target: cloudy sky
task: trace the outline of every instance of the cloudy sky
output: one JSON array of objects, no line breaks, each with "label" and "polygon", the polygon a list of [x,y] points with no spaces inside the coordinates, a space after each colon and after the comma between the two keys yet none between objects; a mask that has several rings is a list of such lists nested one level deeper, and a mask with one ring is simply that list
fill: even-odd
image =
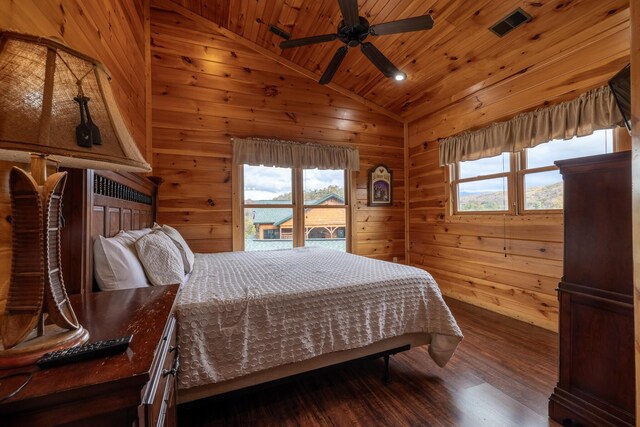
[{"label": "cloudy sky", "polygon": [[[550,165],[556,160],[593,155],[612,151],[612,131],[608,130],[596,131],[593,135],[566,141],[560,140],[546,143],[529,150],[528,161],[530,168],[539,167]],[[245,199],[258,200],[270,200],[279,195],[291,192],[291,169],[257,166],[244,166],[244,183]],[[509,155],[506,153],[497,157],[477,161],[461,163],[461,177],[463,178],[509,171]],[[304,190],[322,189],[330,185],[344,186],[344,174],[342,170],[304,170]],[[491,180],[467,183],[461,186],[460,191],[464,193],[476,193],[501,191],[506,188],[506,182],[501,178]],[[557,171],[527,175],[526,182],[527,186],[542,186],[561,181],[561,177]]]},{"label": "cloudy sky", "polygon": [[[245,200],[270,200],[279,195],[291,192],[291,169],[259,166],[250,166],[244,165],[244,186]],[[305,190],[313,190],[325,188],[330,185],[344,186],[344,172],[340,170],[315,170],[305,170],[303,184]]]}]

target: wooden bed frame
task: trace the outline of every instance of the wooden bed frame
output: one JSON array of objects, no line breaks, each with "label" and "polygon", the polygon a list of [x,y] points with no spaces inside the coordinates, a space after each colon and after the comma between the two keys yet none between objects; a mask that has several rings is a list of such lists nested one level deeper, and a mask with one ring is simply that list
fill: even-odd
[{"label": "wooden bed frame", "polygon": [[112,237],[121,230],[134,230],[152,226],[157,217],[157,208],[156,203],[159,180],[130,173],[119,173],[107,171],[68,169],[68,178],[63,200],[63,214],[66,223],[62,237],[62,260],[66,286],[69,294],[88,293],[98,290],[93,279],[93,242],[97,236]]},{"label": "wooden bed frame", "polygon": [[[117,173],[102,171],[71,170],[65,194],[65,206],[63,212],[67,221],[66,233],[63,237],[63,264],[69,293],[85,293],[97,291],[93,276],[93,241],[98,236],[112,237],[121,230],[134,230],[152,226],[157,217],[157,196],[160,180],[129,173]],[[387,370],[389,356],[416,346],[428,344],[427,334],[407,334],[374,343],[366,347],[327,354],[300,362],[276,367],[231,380],[178,391],[177,402],[183,403],[214,396],[226,394],[272,382],[277,382],[331,366],[373,357],[384,357]]]}]

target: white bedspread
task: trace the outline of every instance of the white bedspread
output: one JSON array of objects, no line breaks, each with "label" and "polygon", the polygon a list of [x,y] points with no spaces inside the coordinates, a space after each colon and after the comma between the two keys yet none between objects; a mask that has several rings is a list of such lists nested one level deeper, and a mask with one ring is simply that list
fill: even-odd
[{"label": "white bedspread", "polygon": [[462,334],[444,301],[435,282],[429,274],[419,269],[320,248],[299,248],[291,250],[210,254],[197,254],[193,274],[182,290],[177,304],[178,336],[181,363],[178,378],[181,389],[227,380],[272,367],[292,363],[332,352],[362,347],[383,339],[408,333],[423,332],[430,336],[430,356],[441,366],[445,365],[462,338]]}]

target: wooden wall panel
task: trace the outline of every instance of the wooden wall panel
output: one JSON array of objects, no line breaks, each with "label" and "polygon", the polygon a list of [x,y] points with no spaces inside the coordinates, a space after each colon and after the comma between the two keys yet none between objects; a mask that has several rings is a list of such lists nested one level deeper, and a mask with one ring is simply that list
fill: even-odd
[{"label": "wooden wall panel", "polygon": [[[231,137],[257,136],[358,146],[361,154],[361,171],[357,174],[355,198],[355,237],[352,248],[355,253],[387,260],[397,257],[399,261],[404,261],[404,141],[402,124],[367,108],[347,97],[336,93],[223,36],[214,35],[185,18],[157,8],[151,8],[153,104],[153,151],[154,173],[165,180],[160,192],[159,221],[173,225],[180,230],[196,252],[232,251],[232,204]],[[367,170],[379,163],[386,163],[394,172],[394,206],[387,208],[368,208],[366,200]]]},{"label": "wooden wall panel", "polygon": [[[0,0],[0,28],[15,31],[57,38],[73,48],[89,55],[103,62],[112,77],[111,81],[115,97],[123,117],[141,152],[145,154],[145,96],[143,2],[139,0],[116,0],[106,1],[84,0]],[[9,278],[11,254],[11,231],[7,218],[10,214],[10,204],[8,190],[8,177],[11,164],[0,162],[0,311],[4,309],[4,304]]]},{"label": "wooden wall panel", "polygon": [[445,168],[438,168],[438,143],[433,143],[410,150],[409,171],[409,211],[410,259],[412,265],[425,269],[433,275],[444,294],[482,307],[550,329],[556,329],[558,312],[555,290],[562,274],[562,247],[563,238],[562,215],[516,216],[484,215],[474,215],[452,218],[447,216],[446,206],[448,202],[447,175]]},{"label": "wooden wall panel", "polygon": [[[573,46],[558,56],[550,56],[542,63],[497,84],[475,90],[473,96],[458,98],[438,98],[431,107],[431,114],[410,123],[408,131],[409,157],[409,207],[410,259],[412,264],[430,271],[436,279],[444,294],[550,329],[556,329],[558,312],[555,289],[562,273],[563,215],[532,215],[510,216],[490,215],[448,216],[447,207],[449,203],[448,169],[438,166],[438,139],[466,130],[482,127],[496,121],[505,120],[519,113],[545,105],[571,99],[588,90],[602,85],[629,61],[629,27],[623,20],[623,24],[611,26],[607,34]],[[475,70],[471,65],[467,73]]]}]

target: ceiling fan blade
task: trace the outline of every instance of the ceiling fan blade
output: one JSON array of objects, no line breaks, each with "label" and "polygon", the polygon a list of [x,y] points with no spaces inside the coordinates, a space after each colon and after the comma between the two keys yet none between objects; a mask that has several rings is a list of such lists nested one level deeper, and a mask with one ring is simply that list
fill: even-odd
[{"label": "ceiling fan blade", "polygon": [[433,28],[434,21],[431,15],[426,15],[383,23],[371,26],[369,30],[371,34],[375,36],[409,32],[425,30]]},{"label": "ceiling fan blade", "polygon": [[321,35],[308,37],[284,41],[280,43],[280,48],[283,49],[297,47],[314,44],[333,41],[337,39],[337,34],[327,34]]},{"label": "ceiling fan blade", "polygon": [[292,37],[289,33],[273,24],[269,24],[269,31],[270,31],[276,35],[286,40],[288,40]]},{"label": "ceiling fan blade", "polygon": [[325,71],[319,81],[320,84],[326,84],[330,82],[346,55],[348,50],[348,46],[342,46],[337,50]]},{"label": "ceiling fan blade", "polygon": [[357,0],[338,0],[341,11],[343,18],[344,23],[352,27],[359,25],[360,21],[359,19],[358,6]]},{"label": "ceiling fan blade", "polygon": [[396,75],[400,72],[396,66],[379,50],[372,44],[368,42],[361,44],[361,49],[365,56],[387,77],[392,77]]}]

